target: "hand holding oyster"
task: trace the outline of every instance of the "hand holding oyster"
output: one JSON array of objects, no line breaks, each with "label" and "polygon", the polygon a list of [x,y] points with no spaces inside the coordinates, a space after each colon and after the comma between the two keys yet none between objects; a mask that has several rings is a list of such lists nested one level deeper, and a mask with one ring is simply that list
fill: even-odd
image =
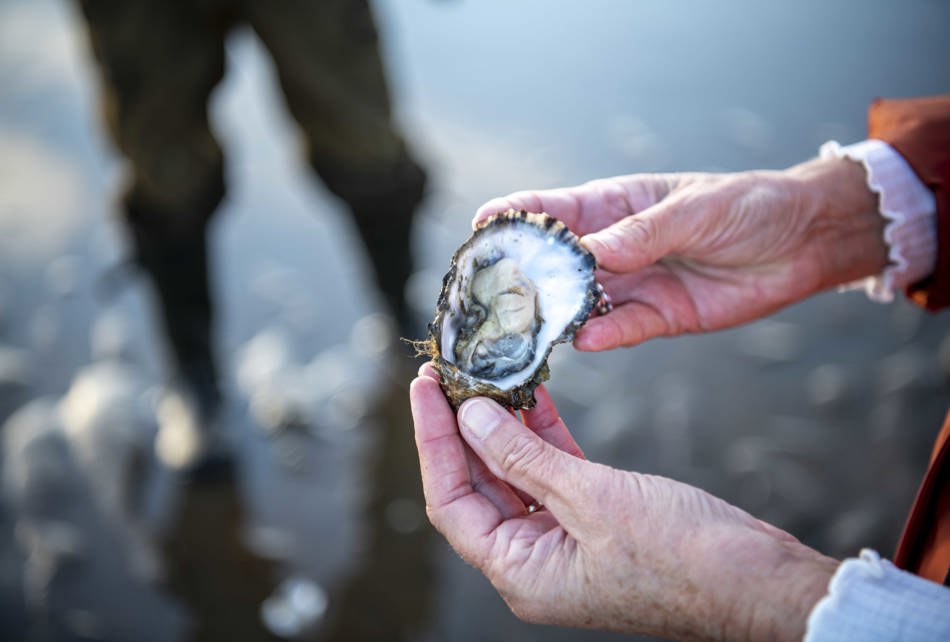
[{"label": "hand holding oyster", "polygon": [[549,376],[547,359],[554,344],[571,341],[601,298],[594,276],[595,260],[563,223],[545,214],[510,210],[485,219],[474,233],[454,254],[437,303],[435,319],[429,326],[429,340],[422,343],[421,351],[432,357],[444,391],[454,408],[472,396],[486,396],[512,408],[530,408],[535,405],[533,390]]}]

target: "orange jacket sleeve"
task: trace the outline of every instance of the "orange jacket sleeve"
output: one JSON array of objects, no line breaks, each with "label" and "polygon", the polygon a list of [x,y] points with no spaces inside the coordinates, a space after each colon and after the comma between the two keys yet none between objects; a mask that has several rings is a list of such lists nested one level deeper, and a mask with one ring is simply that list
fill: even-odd
[{"label": "orange jacket sleeve", "polygon": [[[924,184],[934,192],[937,211],[937,240],[938,254],[934,273],[907,288],[907,294],[914,301],[932,311],[950,305],[950,95],[925,98],[892,100],[880,99],[873,102],[869,111],[869,137],[886,141],[901,154]],[[905,526],[894,558],[897,565],[934,581],[950,584],[950,449],[950,414],[937,438],[930,463]]]},{"label": "orange jacket sleeve", "polygon": [[932,310],[950,306],[950,95],[910,99],[876,99],[869,109],[869,138],[878,139],[888,143],[904,157],[917,175],[935,194],[937,210],[938,255],[934,274],[907,288],[907,295],[918,304]]}]

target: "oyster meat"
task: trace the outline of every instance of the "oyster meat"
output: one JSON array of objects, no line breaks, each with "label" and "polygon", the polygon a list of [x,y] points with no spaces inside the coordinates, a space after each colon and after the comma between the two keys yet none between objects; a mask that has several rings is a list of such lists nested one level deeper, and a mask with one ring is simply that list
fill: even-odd
[{"label": "oyster meat", "polygon": [[554,344],[571,341],[577,329],[585,322],[601,297],[594,277],[595,260],[563,223],[545,214],[511,210],[489,217],[456,252],[447,273],[423,351],[433,357],[445,393],[454,408],[471,396],[487,396],[511,408],[533,408],[535,387],[548,378],[547,359]]}]

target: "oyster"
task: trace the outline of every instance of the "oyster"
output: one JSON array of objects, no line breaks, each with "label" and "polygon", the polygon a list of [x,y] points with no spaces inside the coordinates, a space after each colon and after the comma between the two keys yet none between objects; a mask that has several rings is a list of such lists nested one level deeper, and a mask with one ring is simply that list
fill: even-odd
[{"label": "oyster", "polygon": [[595,259],[562,222],[544,214],[510,210],[487,219],[454,254],[437,303],[435,319],[429,326],[429,338],[421,350],[433,357],[443,389],[454,408],[471,396],[487,396],[511,408],[531,408],[535,405],[534,388],[549,377],[547,359],[554,344],[571,341],[577,329],[586,321],[601,296],[594,277]]}]

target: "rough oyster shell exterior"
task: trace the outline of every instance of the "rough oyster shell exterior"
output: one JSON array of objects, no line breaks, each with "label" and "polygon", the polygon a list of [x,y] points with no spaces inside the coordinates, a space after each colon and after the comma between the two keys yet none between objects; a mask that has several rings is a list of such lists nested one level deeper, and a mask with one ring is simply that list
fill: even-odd
[{"label": "rough oyster shell exterior", "polygon": [[[595,258],[579,244],[579,240],[563,223],[543,213],[510,210],[497,214],[482,222],[471,237],[457,249],[444,278],[433,321],[429,324],[429,337],[422,350],[432,357],[448,401],[456,408],[468,397],[485,396],[513,409],[526,409],[535,406],[534,389],[549,377],[547,361],[554,344],[572,341],[576,332],[587,320],[601,295],[594,278]],[[502,276],[488,286],[503,297],[518,299],[528,307],[533,300],[537,307],[534,321],[521,309],[520,316],[531,328],[523,335],[531,341],[533,349],[525,367],[520,370],[503,369],[490,361],[491,357],[472,358],[480,369],[465,360],[480,350],[464,345],[467,342],[480,343],[469,336],[478,332],[478,319],[485,325],[485,312],[476,320],[475,330],[466,328],[479,305],[473,302],[481,285],[476,281],[491,268]],[[526,285],[513,296],[507,283],[513,279]],[[515,344],[525,343],[520,337]]]}]

